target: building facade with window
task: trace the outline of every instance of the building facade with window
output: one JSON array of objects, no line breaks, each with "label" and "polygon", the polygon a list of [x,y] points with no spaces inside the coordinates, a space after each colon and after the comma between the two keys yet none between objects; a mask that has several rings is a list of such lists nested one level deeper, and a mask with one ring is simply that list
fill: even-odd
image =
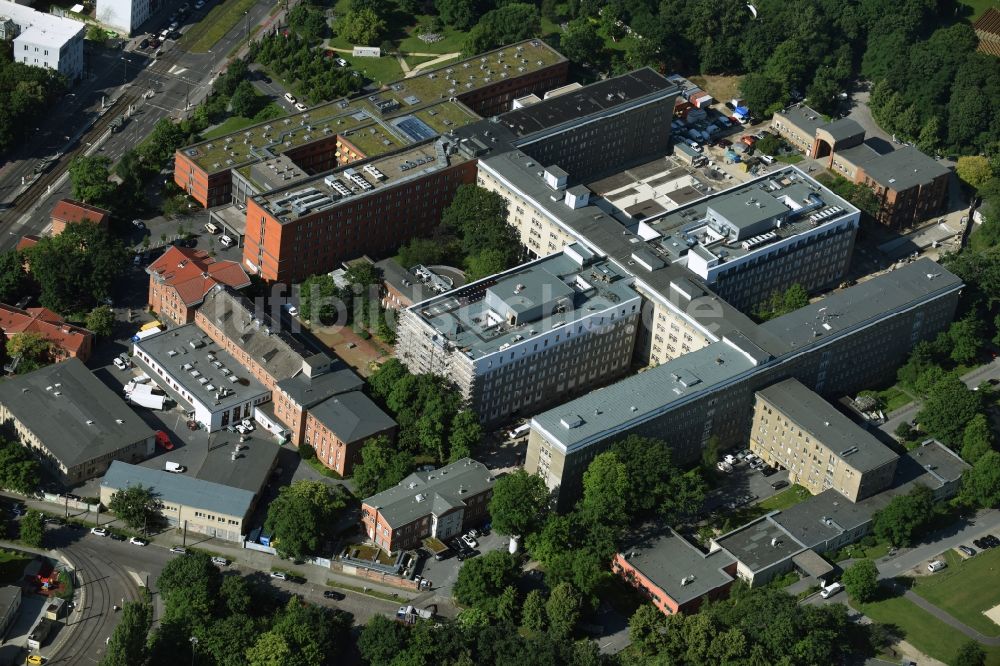
[{"label": "building facade with window", "polygon": [[361,391],[351,391],[331,397],[310,408],[306,416],[304,442],[314,448],[317,458],[322,464],[343,476],[350,476],[356,463],[360,462],[362,447],[371,439],[382,436],[394,439],[398,424]]},{"label": "building facade with window", "polygon": [[13,41],[12,57],[17,62],[30,66],[53,70],[74,81],[82,77],[84,65],[84,50],[83,46],[86,23],[38,11],[30,7],[5,0],[0,0],[0,39]]},{"label": "building facade with window", "polygon": [[160,5],[159,0],[97,0],[96,17],[102,24],[130,36],[134,34],[137,30],[152,14]]},{"label": "building facade with window", "polygon": [[419,547],[424,538],[431,537],[444,541],[459,535],[470,528],[479,526],[489,520],[488,506],[493,492],[494,478],[485,465],[469,458],[465,458],[436,470],[411,474],[394,487],[362,500],[362,529],[373,543],[390,553]]},{"label": "building facade with window", "polygon": [[203,303],[206,295],[217,285],[224,285],[237,290],[250,286],[250,279],[239,263],[227,260],[217,261],[205,251],[171,246],[167,251],[148,266],[145,271],[150,275],[148,299],[149,308],[159,317],[177,324],[193,323],[196,308]]}]

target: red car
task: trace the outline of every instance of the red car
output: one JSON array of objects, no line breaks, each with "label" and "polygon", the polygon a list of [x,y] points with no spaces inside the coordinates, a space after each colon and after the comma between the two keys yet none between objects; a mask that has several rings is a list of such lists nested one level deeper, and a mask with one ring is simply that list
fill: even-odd
[{"label": "red car", "polygon": [[166,432],[162,431],[156,431],[155,435],[156,443],[165,450],[169,451],[175,448]]}]

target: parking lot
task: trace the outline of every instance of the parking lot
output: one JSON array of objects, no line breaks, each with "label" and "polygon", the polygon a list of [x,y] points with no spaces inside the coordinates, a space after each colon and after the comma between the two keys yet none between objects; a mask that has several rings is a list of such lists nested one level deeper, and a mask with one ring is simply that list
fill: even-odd
[{"label": "parking lot", "polygon": [[788,474],[786,470],[778,470],[767,477],[761,470],[751,469],[750,465],[743,460],[738,460],[729,473],[718,472],[719,484],[707,494],[704,507],[706,512],[734,510],[747,505],[755,504],[780,492],[788,485]]},{"label": "parking lot", "polygon": [[[463,563],[456,555],[453,548],[450,554],[446,559],[438,561],[433,556],[424,558],[418,563],[414,573],[430,581],[437,595],[441,597],[450,597],[452,588],[457,578],[459,570]],[[478,546],[474,549],[480,553],[474,557],[479,557],[489,552],[497,550],[507,550],[509,543],[509,538],[494,531],[487,535],[477,537]]]}]

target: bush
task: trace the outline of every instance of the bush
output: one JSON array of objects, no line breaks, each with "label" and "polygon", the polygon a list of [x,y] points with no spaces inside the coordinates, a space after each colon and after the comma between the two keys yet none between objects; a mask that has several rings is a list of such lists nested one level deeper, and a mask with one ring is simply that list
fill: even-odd
[{"label": "bush", "polygon": [[314,447],[309,444],[302,443],[299,447],[299,454],[302,459],[307,461],[316,459],[316,453]]}]

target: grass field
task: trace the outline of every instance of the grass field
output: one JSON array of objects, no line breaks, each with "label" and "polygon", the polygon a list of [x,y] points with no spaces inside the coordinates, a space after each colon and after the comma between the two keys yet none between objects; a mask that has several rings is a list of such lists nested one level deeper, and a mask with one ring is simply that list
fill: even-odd
[{"label": "grass field", "polygon": [[26,566],[30,563],[32,557],[28,554],[15,551],[0,550],[0,585],[13,584],[17,583],[20,579]]},{"label": "grass field", "polygon": [[964,5],[970,8],[973,13],[968,18],[969,22],[973,22],[977,19],[991,6],[1000,9],[1000,4],[995,0],[961,0],[960,4]]},{"label": "grass field", "polygon": [[739,87],[743,76],[706,75],[689,77],[690,81],[699,86],[714,97],[718,102],[723,103],[728,101],[739,95]]},{"label": "grass field", "polygon": [[[901,638],[929,656],[949,664],[954,663],[954,659],[961,646],[968,641],[967,637],[953,629],[922,609],[902,597],[894,597],[862,605],[852,600],[853,605],[873,620],[896,627]],[[984,647],[987,655],[986,662],[987,666],[1000,666],[1000,649]]]},{"label": "grass field", "polygon": [[183,40],[188,45],[188,50],[195,53],[203,53],[207,52],[244,17],[244,13],[254,5],[256,0],[226,0],[216,6],[183,36]]},{"label": "grass field", "polygon": [[797,484],[793,484],[792,486],[760,502],[759,506],[768,511],[787,509],[803,501],[811,496],[808,490]]},{"label": "grass field", "polygon": [[1000,588],[996,584],[997,577],[996,570],[1000,565],[1000,548],[979,552],[976,556],[966,559],[953,550],[944,553],[948,563],[947,568],[930,576],[923,576],[915,579],[913,591],[971,627],[988,636],[1000,636],[1000,627],[981,613],[1000,603]]},{"label": "grass field", "polygon": [[783,154],[775,156],[775,159],[779,162],[790,164],[795,164],[802,161],[804,159],[803,155],[795,153],[790,154]]}]

